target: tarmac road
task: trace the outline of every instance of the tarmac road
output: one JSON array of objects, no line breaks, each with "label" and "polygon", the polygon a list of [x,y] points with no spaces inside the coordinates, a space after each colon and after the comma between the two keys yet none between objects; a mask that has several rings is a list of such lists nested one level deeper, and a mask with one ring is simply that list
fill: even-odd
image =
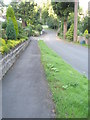
[{"label": "tarmac road", "polygon": [[49,47],[52,49],[60,56],[69,64],[78,71],[82,74],[85,74],[88,78],[88,48],[84,47],[85,46],[77,45],[72,43],[66,42],[62,40],[58,39],[58,37],[56,35],[56,31],[54,30],[45,30],[45,34],[37,38],[40,39],[41,39],[45,41],[45,42],[48,46]]}]

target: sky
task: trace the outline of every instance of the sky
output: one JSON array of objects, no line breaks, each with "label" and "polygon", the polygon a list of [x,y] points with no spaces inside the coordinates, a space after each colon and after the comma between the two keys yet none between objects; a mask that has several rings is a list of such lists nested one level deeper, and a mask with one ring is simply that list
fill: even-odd
[{"label": "sky", "polygon": [[[88,3],[90,0],[79,0],[80,4],[80,5],[85,13],[86,10],[88,10]],[[8,4],[12,1],[10,0],[4,0],[5,5],[6,4]],[[36,0],[34,1],[38,2],[39,5],[42,1],[47,1],[45,0]]]}]

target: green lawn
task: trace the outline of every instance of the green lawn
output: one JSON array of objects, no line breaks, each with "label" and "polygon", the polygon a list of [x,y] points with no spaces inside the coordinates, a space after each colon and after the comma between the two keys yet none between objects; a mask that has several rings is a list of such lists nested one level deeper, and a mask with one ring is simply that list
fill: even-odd
[{"label": "green lawn", "polygon": [[86,77],[75,70],[69,65],[60,57],[52,50],[49,48],[47,46],[41,39],[38,43],[41,51],[41,57],[42,63],[44,67],[45,72],[47,80],[48,80],[49,86],[52,93],[52,98],[56,106],[56,118],[87,118],[88,114],[88,81]]}]

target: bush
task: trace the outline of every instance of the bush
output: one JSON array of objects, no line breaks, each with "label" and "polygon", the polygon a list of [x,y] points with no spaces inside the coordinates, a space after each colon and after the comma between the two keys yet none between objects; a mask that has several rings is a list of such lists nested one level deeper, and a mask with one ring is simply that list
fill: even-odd
[{"label": "bush", "polygon": [[9,18],[9,21],[7,25],[6,31],[7,39],[9,40],[10,39],[15,40],[16,38],[16,34],[12,20]]},{"label": "bush", "polygon": [[5,40],[0,38],[0,46],[2,46],[6,44],[6,41]]},{"label": "bush", "polygon": [[21,43],[25,41],[25,39],[15,40],[7,40],[7,43],[4,39],[0,39],[0,52],[3,54],[7,53],[11,50],[10,49],[14,48]]},{"label": "bush", "polygon": [[22,34],[18,34],[17,38],[19,41],[22,37]]},{"label": "bush", "polygon": [[6,29],[7,25],[7,24],[6,20],[5,22],[2,22],[2,29]]},{"label": "bush", "polygon": [[85,38],[88,33],[88,31],[87,28],[84,32],[84,33]]},{"label": "bush", "polygon": [[14,26],[14,27],[16,34],[16,38],[18,35],[18,26],[16,18],[15,17],[12,19]]},{"label": "bush", "polygon": [[3,49],[3,54],[6,53],[7,53],[11,50],[10,49],[6,43],[3,47],[2,45]]},{"label": "bush", "polygon": [[66,34],[66,37],[67,39],[72,41],[73,40],[74,28],[74,24],[72,24]]},{"label": "bush", "polygon": [[23,28],[21,23],[19,21],[18,24],[18,33],[20,34],[21,33],[22,35],[23,31]]},{"label": "bush", "polygon": [[7,39],[7,35],[2,33],[2,37],[3,39]]},{"label": "bush", "polygon": [[82,22],[83,28],[82,26],[83,30],[83,34],[85,30],[88,29],[89,17],[87,16],[85,16],[83,21]]},{"label": "bush", "polygon": [[21,24],[22,23],[18,22],[18,34],[17,39],[21,40],[19,39],[23,38],[24,34],[25,34]]},{"label": "bush", "polygon": [[28,37],[32,35],[32,27],[31,26],[27,26],[25,29],[25,30],[28,34]]},{"label": "bush", "polygon": [[6,16],[7,18],[8,23],[9,22],[9,18],[11,18],[12,22],[13,22],[15,31],[16,33],[16,38],[18,34],[18,26],[16,18],[14,12],[13,8],[10,6],[9,6],[7,10]]},{"label": "bush", "polygon": [[7,53],[11,50],[10,49],[7,45],[3,45],[5,46],[0,46],[0,51],[2,54]]},{"label": "bush", "polygon": [[79,30],[77,30],[77,35],[79,36],[83,36],[82,32]]},{"label": "bush", "polygon": [[33,30],[32,32],[33,36],[39,36],[41,34],[37,31]]},{"label": "bush", "polygon": [[41,24],[39,24],[36,26],[36,30],[40,32],[41,32],[43,28]]},{"label": "bush", "polygon": [[89,39],[90,38],[90,34],[86,34],[86,39]]},{"label": "bush", "polygon": [[0,39],[0,51],[2,54],[7,53],[11,50],[10,49],[7,45],[5,40],[4,39]]},{"label": "bush", "polygon": [[15,47],[15,44],[10,40],[8,40],[7,43],[8,47],[11,49]]},{"label": "bush", "polygon": [[6,30],[4,29],[2,29],[2,38],[6,40],[7,39]]}]

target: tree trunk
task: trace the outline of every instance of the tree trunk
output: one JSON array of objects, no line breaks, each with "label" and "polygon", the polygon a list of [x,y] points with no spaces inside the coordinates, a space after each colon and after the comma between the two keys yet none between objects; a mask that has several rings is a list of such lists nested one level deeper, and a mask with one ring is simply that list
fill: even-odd
[{"label": "tree trunk", "polygon": [[67,22],[68,21],[64,20],[64,29],[63,33],[64,35],[64,39],[66,39],[66,35],[67,29]]},{"label": "tree trunk", "polygon": [[74,42],[77,41],[77,27],[78,15],[78,0],[75,0],[74,11],[74,34],[73,39],[74,37]]},{"label": "tree trunk", "polygon": [[25,20],[25,26],[27,26],[27,22]]},{"label": "tree trunk", "polygon": [[60,31],[61,25],[61,24],[60,22],[58,25],[57,35],[57,37]]},{"label": "tree trunk", "polygon": [[25,27],[27,26],[27,24],[23,19],[22,21],[22,26]]},{"label": "tree trunk", "polygon": [[60,27],[58,27],[57,33],[57,37],[60,31]]}]

